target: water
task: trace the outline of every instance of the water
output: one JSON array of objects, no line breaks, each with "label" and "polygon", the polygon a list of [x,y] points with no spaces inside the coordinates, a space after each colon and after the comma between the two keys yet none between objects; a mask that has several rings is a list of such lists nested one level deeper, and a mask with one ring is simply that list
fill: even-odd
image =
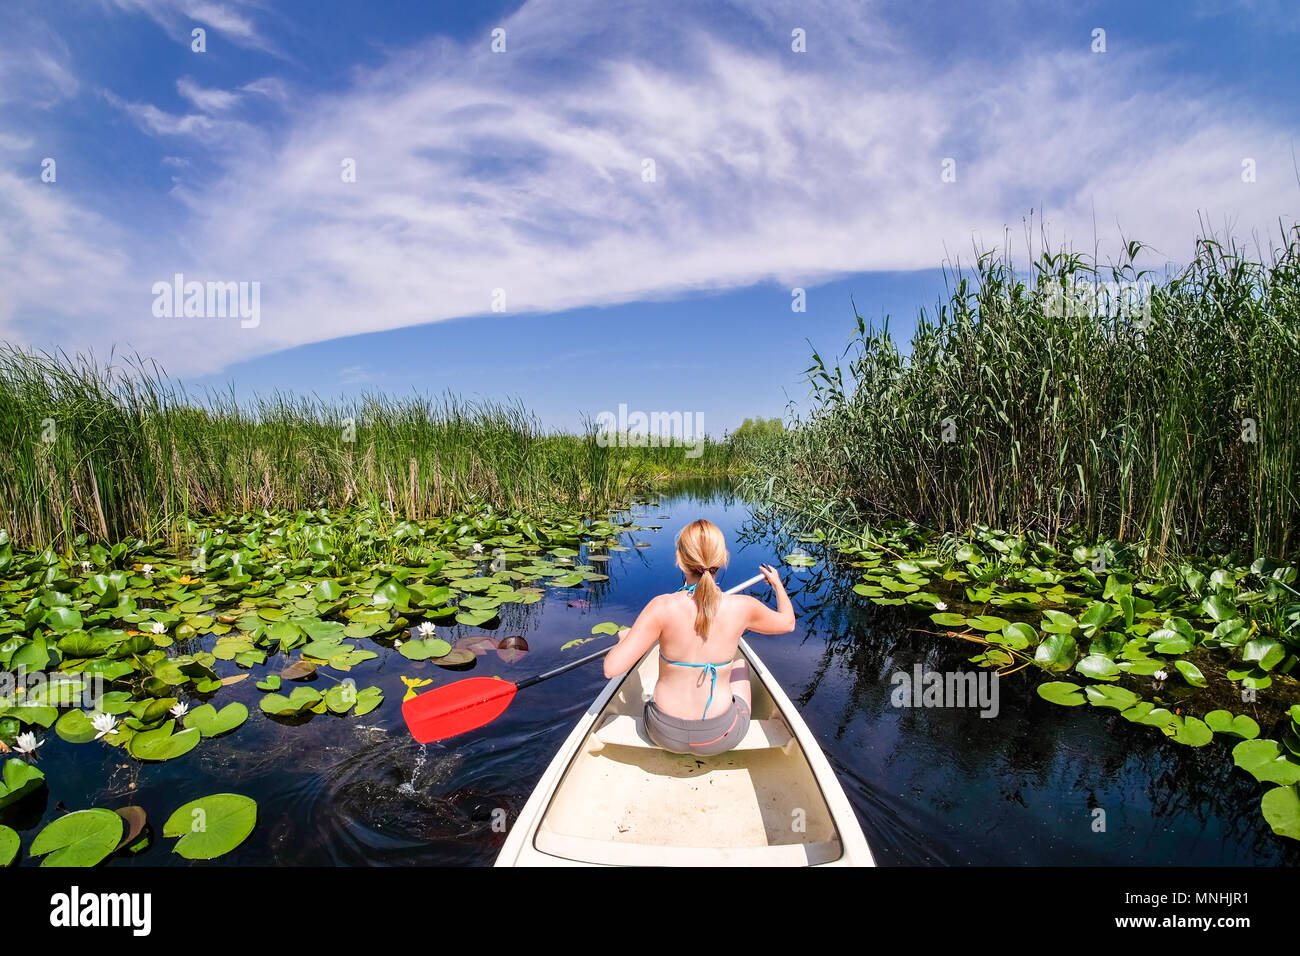
[{"label": "water", "polygon": [[[1262,787],[1232,765],[1229,744],[1185,749],[1106,711],[1050,705],[1032,691],[1037,677],[1027,671],[1000,682],[998,717],[981,719],[977,709],[893,707],[889,675],[920,662],[928,670],[970,670],[971,646],[910,630],[925,623],[902,609],[876,607],[849,591],[854,577],[816,569],[784,572],[800,623],[794,634],[747,638],[797,705],[841,779],[880,864],[986,864],[1243,865],[1300,863],[1300,846],[1273,835],[1257,810]],[[252,715],[243,727],[166,764],[141,764],[99,742],[73,746],[47,731],[40,763],[50,787],[0,812],[0,821],[21,831],[25,849],[39,828],[65,810],[137,804],[148,812],[155,844],[135,858],[114,857],[108,865],[188,865],[160,835],[162,822],[182,803],[213,792],[238,792],[258,800],[260,823],[248,841],[222,861],[234,865],[381,865],[490,864],[505,838],[499,822],[513,819],[563,739],[604,683],[598,666],[583,667],[521,692],[504,715],[477,733],[420,747],[401,722],[402,676],[433,678],[435,687],[472,674],[518,680],[599,648],[607,636],[562,653],[558,648],[606,620],[629,625],[648,598],[681,584],[673,562],[672,538],[685,523],[704,516],[724,529],[733,555],[723,588],[797,547],[768,535],[738,541],[751,516],[746,504],[716,488],[682,493],[635,511],[639,523],[663,525],[635,536],[652,546],[615,553],[605,568],[611,579],[586,592],[552,591],[536,606],[508,606],[496,635],[524,634],[532,651],[514,665],[485,656],[466,674],[410,661],[390,651],[348,673],[361,688],[376,683],[387,695],[382,707],[360,718],[319,715],[293,727],[261,714],[253,678],[222,690],[213,702],[245,701]],[[240,672],[232,662],[218,662],[221,675]],[[1105,811],[1105,831],[1097,833],[1095,809]],[[590,600],[590,608],[568,607],[575,597]],[[452,638],[484,630],[457,628]]]}]

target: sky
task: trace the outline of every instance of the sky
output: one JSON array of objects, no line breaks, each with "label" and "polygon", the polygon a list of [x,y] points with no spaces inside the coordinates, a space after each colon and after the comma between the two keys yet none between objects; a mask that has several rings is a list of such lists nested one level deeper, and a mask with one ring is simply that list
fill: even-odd
[{"label": "sky", "polygon": [[[329,0],[6,0],[0,23],[0,340],[27,348],[149,357],[197,392],[436,393],[521,401],[551,428],[572,429],[604,410],[683,411],[716,436],[750,416],[775,417],[806,400],[811,348],[836,356],[854,331],[854,309],[905,341],[920,311],[942,297],[948,270],[991,248],[1025,259],[1030,239],[1116,258],[1124,238],[1148,244],[1140,265],[1158,269],[1186,262],[1202,229],[1267,246],[1300,211],[1298,160],[1300,5],[1290,0],[1182,0],[1150,3],[891,0],[571,0],[338,2]],[[244,283],[244,314],[220,315],[205,294],[211,283]],[[185,315],[186,282],[204,292]]]}]

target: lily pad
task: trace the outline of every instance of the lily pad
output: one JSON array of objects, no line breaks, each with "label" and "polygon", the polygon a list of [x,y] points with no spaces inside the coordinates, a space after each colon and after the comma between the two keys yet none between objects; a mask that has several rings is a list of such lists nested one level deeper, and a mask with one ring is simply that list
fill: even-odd
[{"label": "lily pad", "polygon": [[19,850],[21,841],[18,833],[9,827],[0,824],[0,867],[5,867],[11,864]]},{"label": "lily pad", "polygon": [[59,737],[71,743],[86,743],[94,740],[97,733],[93,726],[89,717],[80,709],[74,709],[65,712],[54,725],[54,730]]},{"label": "lily pad", "polygon": [[1040,697],[1053,703],[1066,706],[1078,706],[1087,702],[1085,697],[1079,686],[1073,683],[1056,681],[1040,684],[1036,689]]},{"label": "lily pad", "polygon": [[164,836],[181,838],[172,851],[187,859],[196,860],[209,860],[226,854],[244,842],[254,829],[257,819],[257,803],[252,799],[241,795],[225,793],[204,797],[190,802],[177,809],[164,825]]},{"label": "lily pad", "polygon": [[1272,788],[1261,797],[1261,810],[1266,820],[1276,834],[1300,841],[1300,793],[1295,785]]},{"label": "lily pad", "polygon": [[185,727],[195,729],[205,738],[213,737],[234,730],[246,721],[249,714],[246,706],[239,702],[232,702],[219,711],[210,703],[203,704],[188,713],[184,718]]},{"label": "lily pad", "polygon": [[1103,685],[1089,685],[1084,689],[1089,701],[1093,706],[1113,708],[1120,711],[1128,710],[1136,705],[1139,701],[1138,695],[1122,687]]},{"label": "lily pad", "polygon": [[1243,661],[1256,663],[1259,668],[1264,671],[1269,671],[1283,660],[1285,656],[1285,649],[1281,643],[1271,638],[1259,638],[1246,643],[1243,655]]},{"label": "lily pad", "polygon": [[139,842],[139,838],[147,822],[146,812],[138,806],[127,806],[116,810],[117,815],[121,817],[124,823],[124,831],[118,846],[114,849],[119,850],[131,847]]},{"label": "lily pad", "polygon": [[294,689],[288,698],[278,693],[271,693],[262,698],[259,703],[260,708],[263,712],[278,716],[284,716],[296,714],[307,708],[317,705],[321,700],[322,695],[314,688],[299,686]]},{"label": "lily pad", "polygon": [[1193,664],[1184,660],[1175,660],[1174,666],[1184,678],[1189,685],[1196,687],[1207,687],[1207,682],[1201,671]]},{"label": "lily pad", "polygon": [[300,659],[283,668],[278,676],[286,680],[300,680],[314,675],[317,669],[318,664]]},{"label": "lily pad", "polygon": [[458,623],[470,627],[477,627],[482,625],[496,617],[498,613],[496,609],[471,609],[463,611],[459,611],[454,618]]},{"label": "lily pad", "polygon": [[197,746],[201,736],[197,729],[190,729],[173,734],[175,720],[168,720],[164,725],[153,730],[137,732],[127,743],[127,752],[136,759],[148,761],[164,761],[184,755]]},{"label": "lily pad", "polygon": [[379,687],[371,686],[360,690],[357,694],[356,704],[353,712],[355,716],[362,716],[374,710],[382,703],[384,696]]},{"label": "lily pad", "polygon": [[1083,657],[1074,668],[1080,673],[1098,680],[1115,680],[1120,676],[1121,672],[1115,662],[1109,658],[1102,655],[1094,654]]},{"label": "lily pad", "polygon": [[1213,738],[1213,733],[1207,725],[1198,718],[1189,716],[1185,718],[1175,718],[1174,729],[1171,739],[1176,742],[1184,745],[1197,747],[1209,744]]},{"label": "lily pad", "polygon": [[1222,733],[1231,734],[1246,739],[1253,739],[1259,736],[1260,731],[1259,724],[1247,715],[1232,715],[1228,710],[1215,710],[1206,714],[1204,719],[1207,725],[1216,733]]},{"label": "lily pad", "polygon": [[528,642],[521,636],[509,636],[501,640],[498,646],[498,656],[504,663],[513,663],[522,659],[529,651]]},{"label": "lily pad", "polygon": [[1034,660],[1047,671],[1067,671],[1074,663],[1077,652],[1076,640],[1068,633],[1052,633],[1037,646]]},{"label": "lily pad", "polygon": [[453,650],[467,650],[478,656],[495,651],[498,645],[498,640],[485,635],[476,635],[459,639],[453,646]]},{"label": "lily pad", "polygon": [[1121,711],[1121,716],[1132,722],[1164,729],[1173,725],[1178,718],[1169,709],[1157,707],[1147,701],[1140,701],[1131,708]]},{"label": "lily pad", "polygon": [[0,809],[11,805],[44,785],[45,779],[42,771],[18,758],[10,758],[5,764],[0,777]]},{"label": "lily pad", "polygon": [[432,638],[425,640],[411,640],[404,642],[398,650],[401,655],[411,660],[419,661],[442,657],[449,653],[452,648],[450,643],[439,638]]},{"label": "lily pad", "polygon": [[931,620],[940,626],[949,627],[957,627],[966,625],[966,619],[964,615],[948,612],[938,612],[930,615]]},{"label": "lily pad", "polygon": [[462,667],[473,663],[477,660],[477,656],[473,651],[454,647],[445,655],[433,659],[433,663],[443,667],[453,668]]},{"label": "lily pad", "polygon": [[1235,765],[1249,773],[1261,782],[1277,783],[1288,786],[1300,783],[1300,762],[1290,759],[1281,749],[1276,741],[1266,738],[1260,739],[1244,740],[1233,748],[1233,760]]},{"label": "lily pad", "polygon": [[119,844],[125,827],[124,819],[113,811],[105,809],[89,809],[72,812],[53,821],[36,836],[29,851],[31,856],[44,856],[40,866],[79,867],[95,866],[113,852]]}]

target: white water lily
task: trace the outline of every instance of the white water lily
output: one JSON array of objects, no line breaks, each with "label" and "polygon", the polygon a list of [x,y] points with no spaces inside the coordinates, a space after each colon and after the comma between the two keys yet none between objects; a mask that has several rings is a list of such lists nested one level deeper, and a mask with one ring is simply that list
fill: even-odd
[{"label": "white water lily", "polygon": [[154,572],[152,565],[148,564],[144,564],[141,570],[142,575],[146,577],[151,577]]},{"label": "white water lily", "polygon": [[435,626],[430,622],[426,621],[421,623],[418,628],[418,631],[421,637],[426,639],[433,636],[435,632]]},{"label": "white water lily", "polygon": [[188,704],[184,702],[179,702],[170,709],[170,714],[177,719],[183,717],[188,710]]},{"label": "white water lily", "polygon": [[483,546],[479,543],[474,543],[471,547],[471,553],[476,554],[481,554],[483,551]]},{"label": "white water lily", "polygon": [[166,630],[166,626],[161,622],[153,622],[150,626],[150,632],[154,634],[163,634]]},{"label": "white water lily", "polygon": [[13,749],[22,754],[33,754],[41,746],[43,746],[44,741],[37,741],[34,733],[30,732],[26,732],[18,735]]},{"label": "white water lily", "polygon": [[1168,672],[1164,670],[1156,671],[1152,676],[1157,681],[1162,681],[1166,680],[1169,676]]},{"label": "white water lily", "polygon": [[109,734],[116,734],[117,719],[111,715],[100,713],[92,715],[91,720],[92,726],[97,732],[95,739],[99,739]]},{"label": "white water lily", "polygon": [[93,567],[91,562],[87,561],[81,561],[81,568],[83,572],[89,572]]},{"label": "white water lily", "polygon": [[942,611],[947,610],[948,606],[946,602],[940,601],[935,602],[935,606],[938,611]]}]

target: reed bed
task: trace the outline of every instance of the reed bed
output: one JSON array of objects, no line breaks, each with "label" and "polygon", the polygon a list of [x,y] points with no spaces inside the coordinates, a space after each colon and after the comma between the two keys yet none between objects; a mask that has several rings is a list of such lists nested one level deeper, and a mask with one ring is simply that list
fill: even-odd
[{"label": "reed bed", "polygon": [[[756,457],[749,490],[810,519],[851,525],[897,518],[947,532],[964,532],[978,524],[1061,539],[1138,541],[1156,564],[1172,554],[1228,552],[1283,556],[1295,553],[1300,515],[1300,394],[1300,227],[1292,227],[1267,254],[1246,255],[1238,245],[1203,237],[1186,269],[1155,279],[1133,265],[1142,244],[1130,243],[1123,263],[1102,266],[1078,254],[1044,252],[1025,275],[996,253],[979,255],[973,275],[950,275],[947,300],[922,313],[908,350],[900,350],[887,330],[869,327],[860,315],[847,352],[834,364],[813,353],[811,412]],[[1141,295],[1094,306],[1059,291],[1078,288],[1080,280],[1095,289],[1150,284]]]},{"label": "reed bed", "polygon": [[22,545],[67,547],[81,535],[100,540],[167,536],[187,516],[358,505],[415,519],[485,507],[507,510],[561,509],[591,514],[605,512],[670,475],[725,472],[735,462],[725,443],[708,442],[699,458],[687,458],[680,447],[603,447],[593,426],[578,435],[549,432],[518,402],[467,401],[451,395],[396,398],[375,393],[342,402],[278,393],[241,403],[228,393],[191,397],[155,364],[137,359],[99,364],[89,357],[36,353],[0,347],[0,428],[5,450],[0,459],[0,526]]}]

